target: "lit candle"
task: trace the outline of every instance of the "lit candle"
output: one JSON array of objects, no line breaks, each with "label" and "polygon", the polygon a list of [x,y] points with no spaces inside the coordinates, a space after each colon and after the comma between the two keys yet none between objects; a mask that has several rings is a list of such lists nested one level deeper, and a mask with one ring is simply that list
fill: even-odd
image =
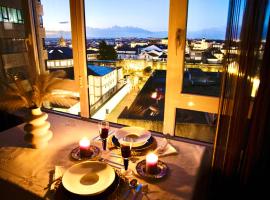
[{"label": "lit candle", "polygon": [[89,148],[90,146],[90,140],[86,139],[88,138],[84,138],[80,140],[79,145],[80,151],[80,155],[83,157],[88,157],[92,155],[92,153]]},{"label": "lit candle", "polygon": [[158,156],[156,154],[152,153],[151,153],[147,155],[146,158],[146,173],[151,174],[156,174],[158,170],[157,166],[158,162]]},{"label": "lit candle", "polygon": [[151,94],[151,98],[156,99],[158,97],[158,93],[156,92],[154,92]]}]

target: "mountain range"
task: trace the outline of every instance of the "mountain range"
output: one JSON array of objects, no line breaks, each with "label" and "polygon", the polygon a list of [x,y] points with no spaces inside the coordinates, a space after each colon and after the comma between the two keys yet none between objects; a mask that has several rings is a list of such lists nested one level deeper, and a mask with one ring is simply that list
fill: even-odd
[{"label": "mountain range", "polygon": [[[124,37],[128,38],[132,37],[139,38],[163,38],[168,37],[168,32],[166,31],[161,31],[155,32],[136,27],[126,26],[123,27],[119,26],[112,26],[114,27],[106,28],[98,28],[86,27],[86,34],[87,38],[115,38]],[[225,28],[211,28],[209,29],[205,29],[197,31],[188,32],[187,36],[191,39],[201,38],[214,39],[224,39],[225,37]],[[70,39],[71,37],[71,32],[67,31],[54,31],[46,30],[46,37],[49,38],[60,38],[58,37],[62,36],[65,38]]]}]

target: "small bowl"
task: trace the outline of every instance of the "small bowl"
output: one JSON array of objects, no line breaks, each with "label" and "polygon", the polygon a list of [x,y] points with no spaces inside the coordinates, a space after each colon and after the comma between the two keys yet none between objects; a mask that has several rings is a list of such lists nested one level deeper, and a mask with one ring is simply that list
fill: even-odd
[{"label": "small bowl", "polygon": [[[129,146],[131,142],[129,142],[132,141],[132,146],[134,147],[138,147],[144,145],[151,136],[151,133],[145,129],[140,127],[126,127],[122,128],[117,131],[116,130],[115,136],[118,140],[120,144],[123,144]],[[130,140],[131,141],[126,141],[123,140],[124,138]]]}]

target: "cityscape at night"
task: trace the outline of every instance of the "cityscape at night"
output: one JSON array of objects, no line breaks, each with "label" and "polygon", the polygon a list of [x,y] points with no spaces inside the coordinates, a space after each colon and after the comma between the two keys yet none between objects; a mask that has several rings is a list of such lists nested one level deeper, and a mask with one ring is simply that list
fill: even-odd
[{"label": "cityscape at night", "polygon": [[98,199],[107,200],[187,200],[266,199],[270,192],[266,183],[270,177],[270,56],[270,0],[59,0],[0,0],[0,199],[29,200],[34,199],[59,200]]},{"label": "cityscape at night", "polygon": [[[127,3],[121,1],[109,7],[102,1],[87,1],[85,5],[86,15],[86,53],[89,101],[91,117],[100,120],[108,120],[112,122],[131,125],[149,126],[145,128],[161,132],[164,115],[165,89],[167,61],[168,57],[168,32],[169,2],[163,0],[154,5],[152,1],[140,3],[153,5],[148,10],[142,9],[140,16],[133,15],[134,9],[123,20],[127,7]],[[209,16],[200,18],[198,23],[198,16],[191,15],[188,21],[187,38],[185,46],[185,66],[182,90],[185,93],[218,97],[220,93],[220,82],[223,69],[222,63],[227,50],[224,44],[226,20],[227,14],[223,6],[228,7],[228,0],[221,3],[213,3],[213,15],[219,14],[218,20]],[[69,15],[67,13],[52,15],[52,4],[48,1],[43,1],[44,11],[43,21],[46,32],[45,47],[48,52],[48,60],[46,60],[46,66],[49,71],[54,71],[60,69],[65,70],[69,79],[74,79],[74,75],[72,55],[72,44]],[[213,131],[214,119],[211,113],[196,112],[178,109],[177,123],[192,123],[205,125],[209,133],[207,140],[213,140]],[[61,108],[53,107],[52,109],[58,110],[78,115],[80,111],[79,102],[70,108]],[[198,1],[192,3],[189,9],[193,12],[205,9],[205,5]],[[109,24],[108,19],[113,9],[124,10],[120,13],[113,14]],[[68,2],[60,1],[57,6],[68,7]],[[98,9],[107,10],[107,15],[100,16]],[[149,13],[157,20],[140,20],[146,18]],[[190,115],[188,122],[183,116]],[[157,80],[164,80],[157,84]],[[159,94],[153,98],[157,92]],[[97,19],[100,23],[96,24]]]}]

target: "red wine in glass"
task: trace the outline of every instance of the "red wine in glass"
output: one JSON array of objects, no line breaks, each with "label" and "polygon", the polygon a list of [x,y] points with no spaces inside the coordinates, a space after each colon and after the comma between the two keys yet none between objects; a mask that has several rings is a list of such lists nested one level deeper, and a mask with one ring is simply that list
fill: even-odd
[{"label": "red wine in glass", "polygon": [[109,129],[105,127],[104,127],[100,129],[100,135],[101,139],[106,139],[108,136]]},{"label": "red wine in glass", "polygon": [[131,151],[130,146],[122,145],[121,145],[121,153],[123,158],[129,158],[131,155]]},{"label": "red wine in glass", "polygon": [[100,123],[99,121],[99,127],[100,137],[102,140],[103,151],[104,150],[106,150],[107,139],[109,130],[109,122],[105,121],[101,121]]},{"label": "red wine in glass", "polygon": [[121,146],[121,154],[124,159],[124,166],[126,171],[128,168],[128,161],[129,161],[128,159],[131,155],[131,150],[130,146],[122,145]]}]

